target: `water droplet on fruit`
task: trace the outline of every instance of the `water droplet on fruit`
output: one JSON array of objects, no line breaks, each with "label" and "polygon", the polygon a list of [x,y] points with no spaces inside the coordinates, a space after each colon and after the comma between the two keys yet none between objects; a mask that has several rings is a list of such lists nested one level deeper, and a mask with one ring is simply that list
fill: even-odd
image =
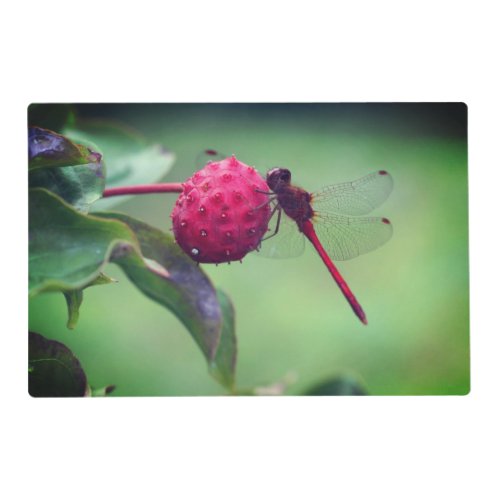
[{"label": "water droplet on fruit", "polygon": [[227,257],[229,257],[231,253],[229,249],[226,249],[225,252],[224,252]]},{"label": "water droplet on fruit", "polygon": [[205,213],[206,211],[205,207],[203,206],[204,205],[200,206],[198,210],[199,210],[200,213]]},{"label": "water droplet on fruit", "polygon": [[232,237],[232,233],[231,231],[227,231],[225,234],[226,238],[231,239]]},{"label": "water droplet on fruit", "polygon": [[198,249],[196,248],[192,248],[191,253],[192,255],[196,256],[200,253]]},{"label": "water droplet on fruit", "polygon": [[221,215],[221,219],[226,219],[227,217],[227,215],[224,211]]},{"label": "water droplet on fruit", "polygon": [[253,227],[249,229],[248,230],[248,234],[250,235],[254,235],[256,233],[256,229]]},{"label": "water droplet on fruit", "polygon": [[201,231],[200,229],[200,234],[202,237],[206,237],[207,235],[207,231],[203,229]]},{"label": "water droplet on fruit", "polygon": [[185,221],[181,221],[180,226],[183,228],[187,227],[187,222]]}]

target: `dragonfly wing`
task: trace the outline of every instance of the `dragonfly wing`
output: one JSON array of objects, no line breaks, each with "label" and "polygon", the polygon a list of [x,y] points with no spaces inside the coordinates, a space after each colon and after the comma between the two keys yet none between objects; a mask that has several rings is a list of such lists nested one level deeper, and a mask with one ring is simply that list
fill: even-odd
[{"label": "dragonfly wing", "polygon": [[317,192],[312,195],[313,208],[320,212],[350,215],[363,215],[368,213],[383,203],[387,198],[392,190],[393,184],[393,180],[388,172],[381,170],[367,175],[357,180],[328,186]]},{"label": "dragonfly wing", "polygon": [[[295,221],[290,218],[281,210],[281,218],[279,215],[279,210],[276,211],[268,225],[269,229],[265,238],[261,243],[259,250],[253,254],[271,258],[290,258],[299,256],[304,252],[305,244],[305,240],[304,236],[299,230]],[[278,232],[273,235],[276,230],[279,218],[279,223]]]},{"label": "dragonfly wing", "polygon": [[331,258],[338,261],[348,260],[373,250],[384,244],[391,238],[393,230],[391,223],[388,219],[380,217],[349,217],[341,215],[335,215],[315,214],[313,221],[315,221],[314,228],[321,243]]}]

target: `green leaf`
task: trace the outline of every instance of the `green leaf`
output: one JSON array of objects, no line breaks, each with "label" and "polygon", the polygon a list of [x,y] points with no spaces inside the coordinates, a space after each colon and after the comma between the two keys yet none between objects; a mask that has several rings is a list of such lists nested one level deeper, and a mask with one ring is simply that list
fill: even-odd
[{"label": "green leaf", "polygon": [[119,265],[135,285],[146,295],[171,310],[187,327],[209,362],[214,360],[221,333],[222,315],[215,291],[208,278],[193,261],[182,252],[171,236],[123,214],[103,213],[98,216],[81,214],[52,193],[42,189],[30,190],[29,251],[30,263],[29,270],[30,296],[46,291],[61,291],[66,292],[84,288],[96,279],[107,262],[112,261]]},{"label": "green leaf", "polygon": [[216,355],[222,328],[222,315],[216,292],[207,276],[200,269],[176,244],[172,236],[124,214],[103,212],[94,215],[124,222],[134,232],[139,242],[142,255],[146,260],[133,253],[129,253],[120,258],[115,257],[114,262],[120,266],[129,278],[144,294],[172,311],[185,325],[209,362],[213,361]]},{"label": "green leaf", "polygon": [[[97,145],[104,156],[107,170],[106,188],[131,185],[155,183],[163,177],[171,168],[175,160],[175,155],[160,144],[151,144],[139,133],[118,123],[104,120],[82,120],[77,122],[75,126],[64,128],[64,134],[76,141]],[[96,210],[104,210],[123,202],[130,197],[121,196],[101,199],[91,209]]]},{"label": "green leaf", "polygon": [[101,273],[93,281],[81,289],[79,289],[63,292],[67,303],[68,311],[68,316],[67,329],[75,329],[79,317],[79,309],[83,300],[83,289],[87,288],[91,286],[115,283],[117,281]]},{"label": "green leaf", "polygon": [[28,179],[30,188],[44,188],[58,195],[80,211],[87,212],[91,204],[101,197],[105,184],[105,172],[102,155],[95,150],[83,145],[74,143],[67,138],[52,131],[35,127],[29,127],[29,174]]},{"label": "green leaf", "polygon": [[125,225],[119,222],[82,214],[53,194],[43,189],[32,189],[29,194],[29,283],[30,297],[44,291],[69,291],[83,288],[98,278],[102,269],[109,259],[113,251],[118,253],[126,251],[126,248],[138,248],[138,244],[132,231]]},{"label": "green leaf", "polygon": [[83,299],[83,291],[80,289],[68,291],[63,293],[67,303],[68,313],[67,329],[73,329],[75,328],[79,318],[79,309],[82,303]]},{"label": "green leaf", "polygon": [[311,388],[304,393],[304,395],[325,396],[338,396],[361,395],[367,395],[368,393],[361,383],[353,377],[347,376],[338,376],[323,382]]},{"label": "green leaf", "polygon": [[222,313],[222,325],[221,336],[214,360],[210,365],[210,373],[214,378],[231,392],[234,392],[235,378],[235,373],[237,354],[237,341],[235,333],[235,314],[233,305],[229,297],[221,290],[217,290],[217,295]]},{"label": "green leaf", "polygon": [[35,332],[29,332],[29,394],[34,397],[80,397],[86,395],[87,378],[78,360],[70,350],[63,344],[54,340],[50,340]]}]

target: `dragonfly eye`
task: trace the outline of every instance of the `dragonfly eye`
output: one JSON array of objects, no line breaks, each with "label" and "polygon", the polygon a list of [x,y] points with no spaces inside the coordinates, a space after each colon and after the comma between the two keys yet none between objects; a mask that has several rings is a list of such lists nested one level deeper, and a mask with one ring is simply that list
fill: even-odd
[{"label": "dragonfly eye", "polygon": [[279,189],[283,187],[283,185],[289,184],[291,179],[291,174],[289,170],[277,167],[270,170],[267,175],[267,183],[269,187],[273,190]]}]

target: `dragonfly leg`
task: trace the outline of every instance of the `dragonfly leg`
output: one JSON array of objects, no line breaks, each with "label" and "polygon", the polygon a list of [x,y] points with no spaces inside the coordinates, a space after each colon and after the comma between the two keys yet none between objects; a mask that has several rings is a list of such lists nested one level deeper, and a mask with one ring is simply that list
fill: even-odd
[{"label": "dragonfly leg", "polygon": [[274,232],[272,234],[261,239],[261,243],[266,240],[273,237],[274,236],[278,233],[280,224],[282,211],[278,204],[273,209],[272,213],[271,214],[271,219],[277,209],[278,210],[278,214],[277,218],[276,225]]},{"label": "dragonfly leg", "polygon": [[276,194],[272,191],[267,191],[261,190],[257,188],[255,188],[255,192],[262,194],[264,194],[270,196],[274,195]]},{"label": "dragonfly leg", "polygon": [[[252,209],[253,211],[258,210],[266,205],[267,205],[273,201],[276,200],[277,197],[276,196],[273,198],[271,198],[265,202],[258,206]],[[274,214],[274,211],[271,213]]]}]

